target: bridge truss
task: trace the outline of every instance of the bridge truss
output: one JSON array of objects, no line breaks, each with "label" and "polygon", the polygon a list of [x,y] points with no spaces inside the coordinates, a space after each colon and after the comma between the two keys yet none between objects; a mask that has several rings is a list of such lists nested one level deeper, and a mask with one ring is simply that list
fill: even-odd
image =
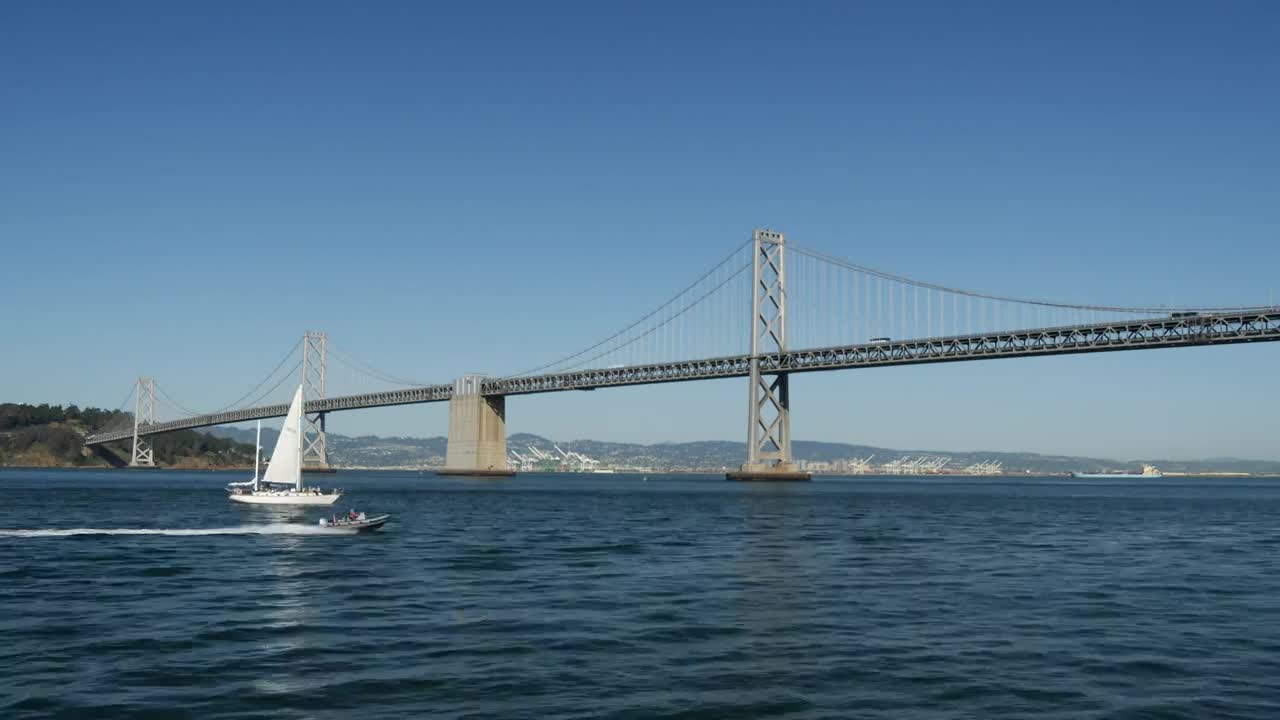
[{"label": "bridge truss", "polygon": [[[782,351],[756,356],[762,373],[789,373],[1119,351],[1280,341],[1280,306],[1223,313],[1203,313],[1190,316],[1039,328],[1021,331],[984,333]],[[484,395],[517,395],[751,376],[753,355],[743,354],[687,361],[580,370],[484,380],[481,387]],[[307,401],[305,411],[313,415],[337,411],[448,401],[453,397],[453,383],[350,395]],[[173,421],[137,425],[138,436],[284,416],[289,408],[284,403],[188,417]],[[124,440],[135,436],[131,428],[90,435],[85,444],[93,445]]]}]

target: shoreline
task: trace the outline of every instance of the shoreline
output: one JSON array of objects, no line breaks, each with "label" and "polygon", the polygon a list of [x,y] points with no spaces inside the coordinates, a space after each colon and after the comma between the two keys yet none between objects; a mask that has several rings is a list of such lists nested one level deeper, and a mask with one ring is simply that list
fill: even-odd
[{"label": "shoreline", "polygon": [[[949,473],[892,474],[866,473],[855,474],[814,472],[813,478],[863,478],[881,480],[898,478],[983,479],[1056,478],[1071,479],[1071,472],[1034,472],[987,474]],[[0,470],[140,471],[225,472],[252,472],[253,466],[223,466],[201,467],[181,466],[125,467],[71,465],[16,465],[0,465]],[[538,472],[516,473],[517,477],[523,475],[563,475],[601,477],[640,475],[723,475],[723,469],[690,469],[650,470],[619,470],[608,473],[578,472]],[[1198,473],[1186,472],[1164,472],[1162,478],[1152,478],[1156,482],[1166,478],[1222,479],[1279,478],[1280,474],[1254,473],[1219,471]],[[416,473],[435,475],[440,468],[431,467],[363,466],[332,466],[333,471]],[[1149,482],[1142,478],[1120,478],[1127,482]],[[1094,480],[1106,480],[1106,478],[1090,478]]]}]

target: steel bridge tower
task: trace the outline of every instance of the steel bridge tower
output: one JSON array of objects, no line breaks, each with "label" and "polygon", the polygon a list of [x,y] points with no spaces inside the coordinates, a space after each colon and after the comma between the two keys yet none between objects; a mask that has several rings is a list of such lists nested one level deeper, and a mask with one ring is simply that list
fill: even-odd
[{"label": "steel bridge tower", "polygon": [[135,404],[131,458],[129,463],[130,467],[155,467],[154,452],[149,443],[139,436],[139,429],[155,424],[155,383],[153,377],[139,377],[135,389]]},{"label": "steel bridge tower", "polygon": [[809,480],[811,475],[799,471],[792,459],[789,414],[789,377],[787,372],[763,373],[761,367],[761,355],[786,352],[786,302],[785,239],[783,233],[756,229],[753,234],[753,273],[747,459],[739,471],[726,474],[729,479],[744,480]]},{"label": "steel bridge tower", "polygon": [[[326,355],[327,335],[322,332],[306,331],[303,340],[302,379],[304,410],[307,403],[325,398],[326,373]],[[326,418],[325,413],[304,413],[302,427],[303,438],[302,469],[314,471],[326,471],[331,470],[327,461],[327,439],[325,430]]]}]

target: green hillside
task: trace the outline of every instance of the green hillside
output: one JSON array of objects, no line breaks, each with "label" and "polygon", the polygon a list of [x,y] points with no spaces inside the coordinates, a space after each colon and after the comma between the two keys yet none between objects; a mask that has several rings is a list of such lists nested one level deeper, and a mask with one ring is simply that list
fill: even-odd
[{"label": "green hillside", "polygon": [[[37,405],[0,403],[0,466],[57,467],[109,467],[127,465],[130,448],[124,443],[88,448],[83,445],[84,435],[132,421],[131,414],[94,408],[42,404]],[[164,467],[197,468],[252,466],[254,451],[251,445],[192,431],[182,431],[149,437],[157,464]]]}]

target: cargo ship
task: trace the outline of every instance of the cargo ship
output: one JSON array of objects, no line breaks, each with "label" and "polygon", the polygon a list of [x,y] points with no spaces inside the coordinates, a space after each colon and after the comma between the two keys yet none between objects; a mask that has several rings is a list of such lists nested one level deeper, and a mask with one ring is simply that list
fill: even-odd
[{"label": "cargo ship", "polygon": [[1120,472],[1108,473],[1094,473],[1072,472],[1070,477],[1082,479],[1158,479],[1164,476],[1158,469],[1151,465],[1143,465],[1143,470],[1141,474]]}]

